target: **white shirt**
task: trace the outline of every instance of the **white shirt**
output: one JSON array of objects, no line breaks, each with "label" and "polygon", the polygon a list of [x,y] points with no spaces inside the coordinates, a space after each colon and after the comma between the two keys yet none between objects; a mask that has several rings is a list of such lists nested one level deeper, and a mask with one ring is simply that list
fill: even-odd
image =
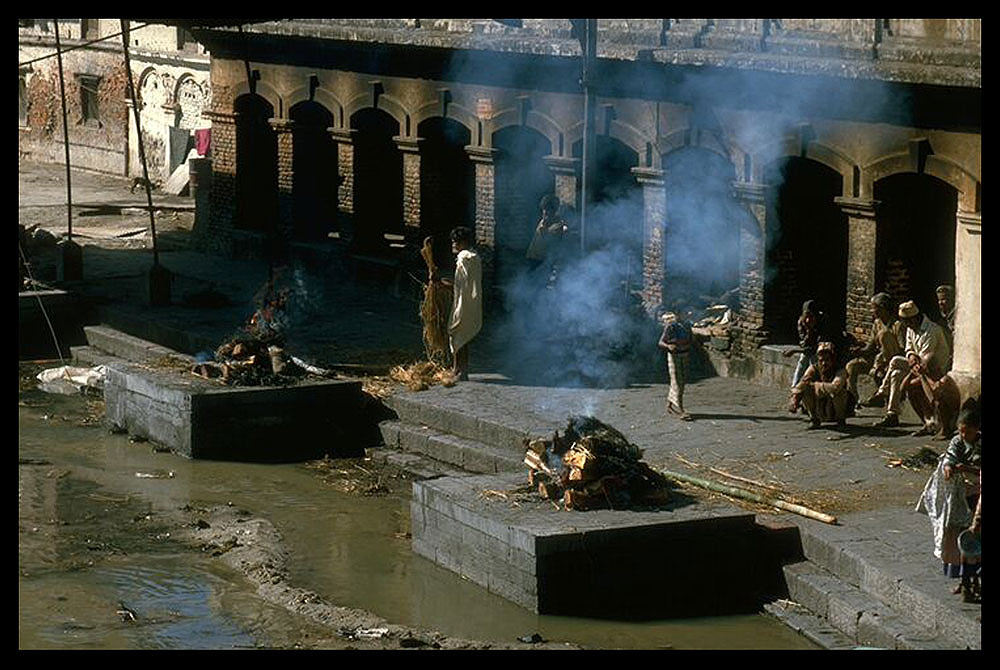
[{"label": "white shirt", "polygon": [[913,353],[919,356],[923,365],[936,374],[942,374],[948,371],[948,364],[950,357],[950,349],[941,326],[927,318],[924,314],[921,323],[916,329],[907,327],[906,336],[906,355]]},{"label": "white shirt", "polygon": [[482,324],[482,270],[480,257],[472,250],[462,250],[457,256],[455,276],[453,286],[453,301],[449,327],[452,351],[456,351],[467,344],[478,334]]}]

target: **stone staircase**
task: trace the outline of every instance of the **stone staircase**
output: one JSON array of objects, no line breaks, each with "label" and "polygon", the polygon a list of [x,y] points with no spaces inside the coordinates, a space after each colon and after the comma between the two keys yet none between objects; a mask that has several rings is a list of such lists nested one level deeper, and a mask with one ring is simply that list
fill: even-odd
[{"label": "stone staircase", "polygon": [[[936,649],[981,649],[981,605],[965,604],[949,591],[956,582],[939,575],[939,564],[930,556],[927,561],[913,560],[913,552],[922,557],[928,554],[929,525],[925,516],[897,511],[884,511],[843,519],[843,526],[835,527],[804,520],[797,522],[805,561],[783,566],[789,600],[777,601],[765,607],[768,611],[827,648],[842,648],[846,644],[901,650]],[[896,528],[898,541],[887,540],[886,528]],[[913,527],[899,530],[901,521]]]},{"label": "stone staircase", "polygon": [[78,365],[94,366],[122,360],[139,363],[147,363],[168,357],[179,359],[194,364],[193,357],[133,336],[106,325],[86,326],[83,329],[88,345],[71,347],[72,358]]}]

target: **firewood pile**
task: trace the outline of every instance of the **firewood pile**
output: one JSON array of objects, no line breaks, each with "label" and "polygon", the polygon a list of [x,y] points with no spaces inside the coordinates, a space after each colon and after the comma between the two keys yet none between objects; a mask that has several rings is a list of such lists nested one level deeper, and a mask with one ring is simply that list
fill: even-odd
[{"label": "firewood pile", "polygon": [[675,306],[674,313],[689,315],[693,332],[699,336],[725,338],[729,336],[730,327],[735,323],[737,312],[734,307],[737,303],[739,290],[737,286],[717,296],[703,295],[673,301]]},{"label": "firewood pile", "polygon": [[528,482],[543,498],[553,501],[561,501],[566,510],[617,509],[660,506],[670,500],[670,481],[641,460],[643,451],[632,444],[617,430],[590,416],[572,416],[562,436],[556,431],[551,439],[535,439],[526,441],[527,449],[524,462],[529,468]]}]

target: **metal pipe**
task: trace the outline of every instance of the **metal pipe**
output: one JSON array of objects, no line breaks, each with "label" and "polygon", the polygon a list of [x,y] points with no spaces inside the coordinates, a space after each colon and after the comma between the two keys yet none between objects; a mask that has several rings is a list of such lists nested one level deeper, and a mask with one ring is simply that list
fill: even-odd
[{"label": "metal pipe", "polygon": [[129,22],[125,19],[120,19],[122,28],[121,32],[123,41],[124,55],[129,97],[131,101],[137,134],[137,142],[139,155],[142,168],[149,215],[154,265],[158,265],[158,250],[152,199],[143,139],[141,131],[140,115],[137,96],[136,97],[130,64],[129,47]]},{"label": "metal pipe", "polygon": [[70,151],[69,143],[66,100],[64,78],[64,72],[61,51],[58,19],[54,19],[54,25],[56,45],[62,109],[66,177],[67,199],[67,230],[68,240],[72,241],[72,211],[71,188]]},{"label": "metal pipe", "polygon": [[597,19],[586,19],[584,24],[583,63],[581,83],[584,91],[584,122],[581,173],[580,245],[582,254],[586,252],[586,234],[594,191],[594,171],[596,160],[596,142],[595,123],[596,101],[593,89],[594,66],[596,59],[597,27]]}]

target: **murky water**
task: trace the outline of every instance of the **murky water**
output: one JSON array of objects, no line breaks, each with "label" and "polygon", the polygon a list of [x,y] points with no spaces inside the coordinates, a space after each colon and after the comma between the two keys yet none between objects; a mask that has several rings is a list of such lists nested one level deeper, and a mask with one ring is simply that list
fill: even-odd
[{"label": "murky water", "polygon": [[[401,480],[390,482],[393,494],[369,498],[342,492],[303,465],[262,465],[190,461],[170,454],[154,453],[148,443],[131,444],[126,436],[109,435],[102,427],[78,425],[87,410],[84,399],[28,393],[21,396],[31,406],[19,408],[19,648],[231,648],[273,644],[275,640],[299,639],[304,630],[300,618],[257,599],[248,585],[219,561],[177,545],[157,523],[157,513],[189,504],[233,504],[271,520],[283,535],[290,552],[290,584],[316,591],[331,603],[367,609],[392,622],[439,631],[467,639],[506,641],[538,631],[546,639],[602,648],[792,649],[813,647],[806,639],[763,615],[636,623],[535,615],[415,555],[409,548],[409,485]],[[138,621],[123,621],[121,604],[139,615]],[[174,474],[168,478],[136,477],[137,473]]]}]

